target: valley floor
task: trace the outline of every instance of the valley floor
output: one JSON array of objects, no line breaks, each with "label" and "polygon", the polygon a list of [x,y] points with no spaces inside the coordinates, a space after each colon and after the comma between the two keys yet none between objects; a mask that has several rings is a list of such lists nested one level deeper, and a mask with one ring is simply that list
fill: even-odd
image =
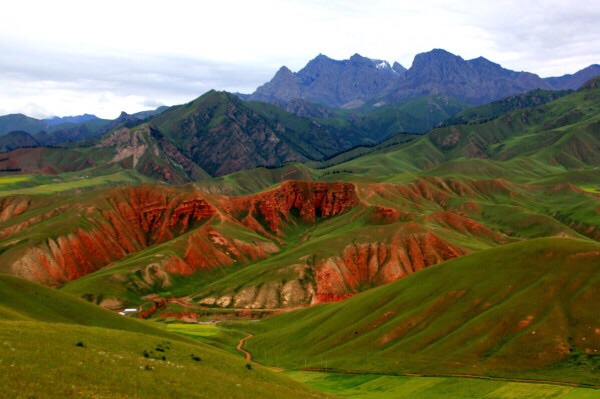
[{"label": "valley floor", "polygon": [[347,374],[300,371],[289,371],[284,373],[294,379],[324,392],[342,397],[358,399],[416,398],[423,399],[435,398],[454,399],[476,398],[489,399],[533,398],[540,399],[591,399],[600,397],[600,391],[596,389],[564,386],[545,384],[487,380],[471,378],[441,377],[415,377],[363,374],[353,375]]},{"label": "valley floor", "polygon": [[[291,378],[323,392],[344,398],[363,399],[400,399],[405,398],[434,399],[510,399],[519,398],[552,399],[595,399],[600,397],[600,387],[582,387],[566,383],[547,381],[539,381],[529,382],[525,380],[520,381],[516,379],[453,375],[441,376],[407,376],[363,373],[355,371],[341,372],[337,370],[318,369],[310,370],[287,370],[274,366],[266,366],[275,371],[279,371]],[[248,362],[252,362],[252,354],[243,348],[245,342],[253,337],[252,333],[241,338],[236,348]],[[206,331],[206,326],[189,324],[175,324],[176,328],[192,333]],[[196,335],[207,337],[216,335],[219,327],[212,325],[209,335],[203,333]]]}]

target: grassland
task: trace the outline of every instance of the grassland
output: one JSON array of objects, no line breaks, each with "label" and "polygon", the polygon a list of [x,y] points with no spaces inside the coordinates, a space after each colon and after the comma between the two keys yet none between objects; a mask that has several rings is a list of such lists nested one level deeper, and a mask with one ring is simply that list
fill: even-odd
[{"label": "grassland", "polygon": [[600,284],[599,263],[599,245],[591,241],[555,238],[534,240],[502,246],[459,258],[424,270],[389,285],[370,290],[340,303],[323,305],[286,314],[243,327],[256,335],[245,346],[260,362],[293,368],[311,367],[393,373],[460,374],[570,382],[578,384],[600,385],[597,371],[600,364],[600,334],[593,332],[600,330],[595,310]]},{"label": "grassland", "polygon": [[214,324],[200,324],[178,323],[167,323],[167,330],[186,336],[195,337],[208,337],[217,335],[218,331],[218,327]]},{"label": "grassland", "polygon": [[0,275],[0,394],[0,398],[144,398],[282,398],[321,398],[324,394],[258,366],[248,366],[244,360],[200,342],[166,330],[152,323],[126,318],[55,290],[8,276]]},{"label": "grassland", "polygon": [[105,187],[139,184],[150,181],[150,179],[131,171],[124,170],[118,172],[105,174],[98,176],[90,176],[85,173],[80,172],[57,175],[34,175],[0,176],[0,197],[5,197],[19,195],[27,196],[34,195],[64,194],[69,193],[87,191],[94,189]]},{"label": "grassland", "polygon": [[287,371],[286,375],[296,380],[307,384],[324,392],[334,394],[341,397],[360,399],[410,399],[414,398],[425,399],[463,399],[470,398],[493,399],[521,399],[525,398],[538,399],[591,399],[596,398],[600,395],[600,391],[596,389],[544,384],[488,380],[482,379],[447,377],[415,377],[363,374],[357,375],[299,371]]}]

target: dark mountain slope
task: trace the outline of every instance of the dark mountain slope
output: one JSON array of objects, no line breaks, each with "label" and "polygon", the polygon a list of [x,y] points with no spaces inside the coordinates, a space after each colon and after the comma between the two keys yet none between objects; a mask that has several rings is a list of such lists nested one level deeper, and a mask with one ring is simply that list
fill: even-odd
[{"label": "dark mountain slope", "polygon": [[426,53],[418,54],[415,58],[411,67],[407,72],[407,78],[389,94],[394,98],[407,98],[435,93],[443,93],[471,104],[481,104],[511,95],[539,88],[549,89],[553,88],[548,83],[536,75],[524,72],[516,72],[508,70],[482,57],[467,61],[444,50],[436,49]]},{"label": "dark mountain slope", "polygon": [[30,134],[34,134],[44,130],[47,128],[47,124],[43,121],[28,117],[22,114],[13,114],[9,115],[0,116],[0,135],[8,133],[12,131],[22,131]]},{"label": "dark mountain slope", "polygon": [[289,101],[296,98],[301,98],[311,102],[337,107],[352,107],[361,104],[365,100],[377,97],[391,84],[402,77],[402,73],[396,72],[402,68],[398,66],[395,70],[385,61],[371,59],[355,54],[349,60],[337,61],[321,55],[310,61],[302,70],[295,74],[286,67],[282,67],[271,81],[260,87],[248,98],[252,100],[271,102],[278,100]]},{"label": "dark mountain slope", "polygon": [[36,147],[40,145],[38,141],[32,136],[28,133],[21,131],[14,131],[4,135],[0,136],[0,152],[8,152],[18,148],[27,147]]},{"label": "dark mountain slope", "polygon": [[188,157],[212,175],[217,176],[260,166],[277,166],[290,162],[322,159],[361,144],[375,143],[382,139],[381,134],[391,135],[386,132],[372,132],[363,130],[349,122],[339,118],[308,118],[297,116],[270,104],[241,100],[230,93],[211,91],[192,102],[181,106],[173,107],[150,121]]},{"label": "dark mountain slope", "polygon": [[600,65],[594,64],[579,71],[573,74],[569,74],[558,77],[553,77],[544,79],[549,83],[556,89],[561,90],[569,89],[574,90],[578,89],[586,82],[595,77],[600,75]]},{"label": "dark mountain slope", "polygon": [[520,109],[528,108],[542,105],[555,100],[571,93],[570,90],[553,91],[537,89],[532,91],[512,96],[483,105],[470,108],[456,114],[452,117],[444,121],[441,125],[445,126],[465,124],[475,124],[487,122],[498,117],[503,114]]},{"label": "dark mountain slope", "polygon": [[337,61],[321,55],[312,60],[303,68],[295,73],[284,67],[279,70],[272,80],[259,87],[249,98],[254,100],[271,102],[288,101],[297,98],[334,107],[355,108],[368,102],[380,99],[393,103],[399,100],[432,95],[444,95],[474,105],[481,104],[509,96],[537,89],[553,90],[576,89],[592,77],[600,75],[600,66],[593,65],[572,75],[543,79],[532,73],[511,71],[482,57],[470,60],[465,60],[444,50],[435,49],[415,56],[412,67],[407,70],[396,64],[392,68],[384,61],[369,59],[356,54],[348,60]]},{"label": "dark mountain slope", "polygon": [[[555,169],[555,173],[571,169],[597,167],[600,163],[600,115],[597,110],[600,106],[600,91],[597,87],[600,79],[596,77],[578,91],[540,106],[520,109],[506,113],[494,119],[484,123],[458,125],[435,129],[426,135],[404,144],[383,145],[373,148],[375,152],[340,165],[336,168],[352,171],[372,169],[370,175],[399,173],[408,170],[425,170],[433,168],[446,162],[460,163],[474,173],[472,159],[495,160],[503,162],[527,160],[533,169],[535,165],[548,169]],[[495,116],[505,104],[501,102],[496,105],[474,109],[469,117],[478,120],[477,114]],[[384,158],[392,161],[387,164],[386,171],[382,171],[378,166]],[[442,169],[438,169],[435,173],[442,173]],[[457,172],[454,168],[450,173]]]}]

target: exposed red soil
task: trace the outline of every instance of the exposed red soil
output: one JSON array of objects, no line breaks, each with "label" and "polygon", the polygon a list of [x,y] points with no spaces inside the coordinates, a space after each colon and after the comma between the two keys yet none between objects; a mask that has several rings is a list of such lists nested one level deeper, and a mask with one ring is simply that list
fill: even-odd
[{"label": "exposed red soil", "polygon": [[[275,189],[252,196],[234,198],[210,195],[197,192],[182,192],[174,189],[145,186],[111,191],[96,200],[94,205],[85,210],[86,228],[76,227],[70,233],[47,239],[44,243],[28,248],[12,266],[13,272],[22,277],[51,285],[55,285],[84,276],[130,254],[138,252],[152,245],[163,243],[191,231],[181,257],[171,256],[160,261],[162,270],[169,273],[190,274],[199,269],[226,266],[238,261],[245,263],[265,258],[280,250],[276,244],[282,242],[284,224],[293,223],[315,224],[318,218],[334,217],[358,204],[354,185],[343,183],[320,183],[287,181]],[[229,223],[262,235],[266,240],[245,241],[224,235],[212,226],[212,221]],[[65,207],[55,209],[10,226],[0,231],[0,237],[7,237],[69,210]],[[29,206],[28,201],[12,199],[0,202],[0,218],[9,219],[25,212]]]},{"label": "exposed red soil", "polygon": [[9,197],[1,200],[0,203],[0,222],[3,222],[11,218],[19,215],[25,212],[30,206],[31,202],[27,199],[23,197]]},{"label": "exposed red soil", "polygon": [[[355,191],[355,185],[348,183],[325,183],[286,181],[276,189],[248,197],[232,200],[233,204],[239,209],[243,209],[250,212],[244,223],[247,227],[256,226],[258,219],[262,219],[269,230],[279,236],[283,235],[281,227],[284,222],[291,222],[291,214],[298,214],[303,223],[315,223],[318,217],[327,218],[340,214],[358,204],[358,198]],[[251,217],[255,220],[247,220]]]},{"label": "exposed red soil", "polygon": [[[315,257],[310,264],[299,264],[310,270],[315,280],[274,282],[259,287],[245,287],[247,292],[215,293],[215,303],[225,296],[231,296],[224,306],[243,307],[287,307],[343,300],[365,289],[394,281],[429,266],[463,255],[466,251],[435,234],[439,227],[426,227],[420,223],[437,225],[463,234],[476,236],[490,242],[505,243],[505,237],[451,208],[451,199],[464,195],[480,195],[491,190],[503,189],[504,183],[500,181],[466,184],[456,179],[427,177],[405,185],[385,184],[365,184],[358,190],[354,184],[287,181],[272,190],[244,197],[229,197],[163,187],[146,186],[108,190],[88,204],[78,204],[76,210],[85,221],[66,234],[60,234],[21,251],[12,264],[14,274],[50,285],[56,285],[81,277],[146,248],[175,239],[172,254],[158,255],[141,268],[140,278],[132,283],[142,290],[158,285],[167,288],[172,274],[189,275],[198,270],[225,267],[264,259],[279,251],[295,225],[304,224],[308,230],[320,220],[334,217],[360,205],[368,217],[369,227],[379,229],[378,239],[358,239],[342,247],[339,254],[324,258]],[[9,225],[0,231],[0,237],[6,237],[42,222],[51,222],[57,214],[71,215],[74,209],[63,206]],[[12,218],[27,212],[33,206],[26,200],[11,199],[0,202],[0,217]],[[422,216],[418,208],[426,201],[434,202],[434,209],[449,209]],[[477,205],[468,201],[464,208],[477,211]],[[368,201],[385,203],[371,205]],[[412,208],[403,209],[404,203]]]},{"label": "exposed red soil", "polygon": [[311,304],[318,304],[323,303],[338,302],[349,298],[355,295],[353,294],[343,294],[331,293],[319,292],[314,294],[312,300]]},{"label": "exposed red soil", "polygon": [[163,307],[168,303],[167,299],[163,298],[159,298],[161,299],[156,299],[153,303],[152,307],[146,310],[139,313],[138,317],[141,319],[147,319],[155,314],[158,310],[159,309]]},{"label": "exposed red soil", "polygon": [[250,353],[244,349],[243,350],[243,345],[245,341],[253,337],[253,334],[250,334],[244,338],[240,340],[236,348],[239,351],[245,355],[245,359],[247,362],[251,362],[252,361],[252,357]]},{"label": "exposed red soil", "polygon": [[532,323],[535,318],[533,315],[529,315],[518,323],[518,327],[519,329],[523,329],[527,327]]},{"label": "exposed red soil", "polygon": [[[342,256],[323,260],[316,267],[315,279],[317,288],[312,303],[321,303],[325,297],[330,301],[338,295],[345,295],[360,291],[360,287],[382,285],[399,279],[424,268],[466,254],[464,250],[443,240],[419,226],[412,226],[410,222],[407,227],[399,230],[388,242],[356,243],[345,247]],[[420,232],[409,232],[413,229],[420,230]]]},{"label": "exposed red soil", "polygon": [[483,238],[484,239],[490,240],[499,244],[503,244],[507,242],[506,237],[499,233],[494,231],[467,217],[453,212],[444,211],[429,215],[424,219],[429,222],[433,222],[460,232],[464,234],[468,234]]},{"label": "exposed red soil", "polygon": [[375,206],[369,220],[374,223],[381,224],[385,224],[394,223],[400,221],[408,221],[414,219],[417,215],[412,212],[401,212],[395,209],[387,207],[381,206]]}]

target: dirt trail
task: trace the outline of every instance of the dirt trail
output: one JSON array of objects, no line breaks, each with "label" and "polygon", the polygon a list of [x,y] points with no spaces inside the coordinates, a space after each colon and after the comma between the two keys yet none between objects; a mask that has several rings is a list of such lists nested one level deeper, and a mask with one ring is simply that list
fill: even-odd
[{"label": "dirt trail", "polygon": [[[484,376],[480,375],[454,373],[444,374],[409,373],[403,373],[401,374],[390,374],[391,375],[401,375],[413,377],[446,377],[471,378],[489,380],[512,382],[534,383],[538,383],[563,386],[581,387],[586,388],[600,389],[600,386],[594,386],[583,384],[537,379],[525,379]],[[373,374],[388,375],[388,374],[358,370],[346,370],[327,368],[308,367],[301,370],[307,371],[331,373],[350,374]],[[240,340],[236,348],[240,352],[244,354],[247,362],[252,362],[252,357],[251,353],[242,348],[245,341],[253,337],[253,334],[249,334]],[[286,369],[275,366],[265,366],[279,370],[284,370]]]},{"label": "dirt trail", "polygon": [[250,353],[242,348],[243,345],[246,340],[254,336],[252,335],[254,334],[249,334],[249,335],[241,339],[238,344],[236,348],[236,349],[244,354],[247,362],[251,362],[252,361],[252,357]]}]

